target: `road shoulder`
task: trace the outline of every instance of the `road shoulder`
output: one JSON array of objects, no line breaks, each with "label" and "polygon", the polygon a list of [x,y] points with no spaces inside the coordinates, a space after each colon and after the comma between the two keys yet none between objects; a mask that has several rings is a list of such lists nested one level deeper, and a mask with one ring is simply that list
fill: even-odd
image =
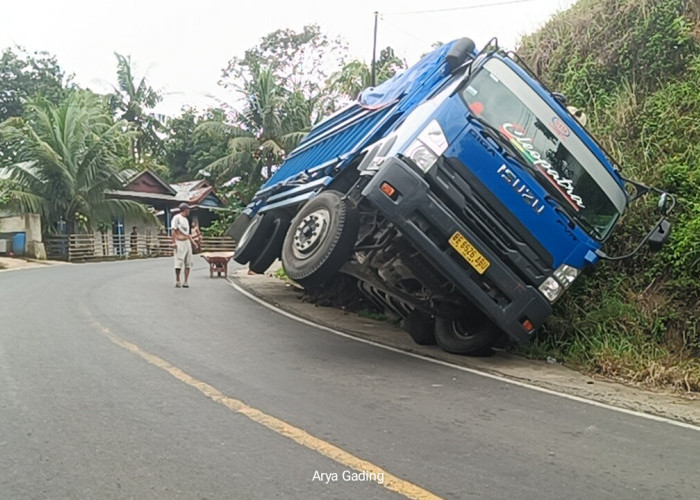
[{"label": "road shoulder", "polygon": [[40,260],[17,257],[0,257],[0,272],[41,267],[45,267],[55,265],[64,265],[67,263],[58,261]]},{"label": "road shoulder", "polygon": [[436,346],[420,346],[414,343],[408,334],[396,326],[389,323],[366,318],[334,308],[317,306],[302,300],[300,292],[294,287],[271,275],[249,275],[246,269],[234,270],[230,277],[231,281],[252,295],[292,315],[361,339],[367,340],[403,351],[519,382],[629,410],[671,419],[700,426],[700,398],[696,395],[691,395],[649,390],[588,376],[562,366],[525,358],[498,351],[494,356],[486,358],[472,358],[446,353]]}]

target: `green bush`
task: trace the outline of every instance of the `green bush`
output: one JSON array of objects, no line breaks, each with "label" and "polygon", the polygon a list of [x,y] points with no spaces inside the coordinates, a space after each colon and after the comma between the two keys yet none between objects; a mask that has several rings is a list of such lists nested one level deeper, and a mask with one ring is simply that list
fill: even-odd
[{"label": "green bush", "polygon": [[613,91],[621,81],[629,81],[645,90],[654,90],[661,81],[684,72],[688,62],[698,51],[697,41],[692,37],[695,19],[691,3],[684,0],[581,0],[570,9],[555,16],[537,33],[523,38],[518,51],[549,84],[566,92],[579,103],[602,105],[607,103],[594,102],[596,98]]},{"label": "green bush", "polygon": [[[571,104],[585,108],[590,118],[588,128],[605,148],[616,158],[625,176],[674,192],[677,202],[669,244],[658,254],[643,250],[633,258],[618,262],[603,262],[579,279],[556,307],[554,313],[527,352],[534,356],[552,355],[597,372],[653,383],[662,383],[697,390],[700,382],[700,305],[700,115],[700,48],[695,37],[700,31],[696,4],[682,0],[580,0],[574,7],[557,15],[538,32],[523,39],[518,52],[551,88],[566,93]],[[641,199],[633,205],[604,249],[610,255],[625,254],[637,244],[656,218],[653,200]]]}]

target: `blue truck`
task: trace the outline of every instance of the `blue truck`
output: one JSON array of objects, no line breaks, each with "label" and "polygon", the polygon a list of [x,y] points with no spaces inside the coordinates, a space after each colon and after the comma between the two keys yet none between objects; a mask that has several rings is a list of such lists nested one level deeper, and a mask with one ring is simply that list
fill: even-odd
[{"label": "blue truck", "polygon": [[[404,327],[418,344],[436,343],[450,353],[479,354],[505,339],[519,343],[527,342],[552,312],[552,306],[585,268],[602,259],[627,258],[647,243],[657,249],[667,241],[671,225],[666,216],[673,207],[673,197],[659,190],[624,178],[614,161],[585,129],[585,115],[567,104],[565,97],[548,89],[513,52],[502,50],[494,38],[479,52],[471,39],[463,38],[439,47],[401,74],[380,85],[363,91],[356,101],[314,127],[259,190],[228,232],[239,242],[233,259],[260,274],[279,257],[288,276],[306,288],[319,288],[337,281],[339,274],[350,276],[366,297],[401,319]],[[648,194],[658,197],[659,218],[629,256],[609,257],[601,249],[631,202]]]}]

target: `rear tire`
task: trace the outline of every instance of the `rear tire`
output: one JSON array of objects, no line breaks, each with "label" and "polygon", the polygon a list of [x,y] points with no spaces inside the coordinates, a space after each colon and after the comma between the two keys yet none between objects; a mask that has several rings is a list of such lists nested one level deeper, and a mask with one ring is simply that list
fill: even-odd
[{"label": "rear tire", "polygon": [[257,214],[250,222],[242,234],[238,243],[233,257],[235,261],[241,264],[246,264],[260,253],[267,242],[268,238],[272,231],[275,217],[268,213],[263,214]]},{"label": "rear tire", "polygon": [[252,220],[250,216],[246,214],[240,214],[233,222],[232,224],[226,232],[226,235],[230,237],[238,244],[241,237]]},{"label": "rear tire", "polygon": [[251,260],[249,266],[250,270],[257,274],[263,274],[276,259],[280,257],[280,253],[282,246],[289,224],[289,216],[282,216],[277,218],[273,222],[270,237],[258,255]]},{"label": "rear tire", "polygon": [[325,283],[334,277],[342,265],[352,254],[359,229],[359,216],[356,208],[352,207],[342,198],[342,194],[336,191],[325,191],[306,203],[292,220],[283,243],[281,256],[284,268],[289,277],[304,286],[317,286]]},{"label": "rear tire", "polygon": [[421,345],[436,345],[435,326],[435,320],[422,311],[414,310],[402,321],[402,328],[409,334],[416,344]]},{"label": "rear tire", "polygon": [[501,332],[481,313],[476,312],[456,319],[437,318],[435,322],[435,335],[437,343],[446,352],[479,356],[490,355],[492,352],[491,348],[498,340]]}]

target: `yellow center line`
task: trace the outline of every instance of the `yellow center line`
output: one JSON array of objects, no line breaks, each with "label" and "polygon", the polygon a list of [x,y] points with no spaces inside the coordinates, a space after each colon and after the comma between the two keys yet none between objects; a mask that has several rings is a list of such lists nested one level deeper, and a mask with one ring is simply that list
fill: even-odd
[{"label": "yellow center line", "polygon": [[380,485],[407,498],[425,500],[440,500],[438,496],[416,485],[391,474],[377,465],[349,453],[340,448],[282,420],[250,406],[237,399],[227,396],[212,386],[191,376],[177,367],[159,357],[144,351],[136,345],[123,339],[93,319],[93,324],[99,331],[103,335],[116,345],[138,356],[153,365],[165,371],[178,380],[198,390],[211,400],[247,417],[251,420],[309,449],[317,452],[349,468],[366,473],[371,477],[383,477],[383,482],[375,481]]}]

